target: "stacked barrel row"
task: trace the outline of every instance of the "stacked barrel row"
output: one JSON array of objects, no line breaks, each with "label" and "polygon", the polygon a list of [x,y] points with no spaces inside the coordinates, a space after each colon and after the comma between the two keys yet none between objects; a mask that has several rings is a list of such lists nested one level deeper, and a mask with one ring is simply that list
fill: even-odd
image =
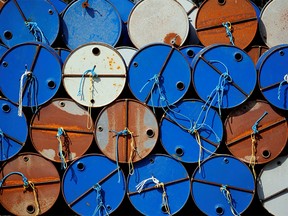
[{"label": "stacked barrel row", "polygon": [[287,215],[286,201],[287,191],[285,184],[287,177],[287,91],[288,87],[287,58],[287,39],[283,33],[288,26],[285,14],[288,10],[288,5],[280,0],[268,1],[261,10],[252,1],[206,0],[200,6],[188,0],[148,0],[136,1],[76,0],[67,4],[60,0],[0,0],[0,29],[2,44],[0,50],[0,144],[1,162],[0,201],[3,214],[28,215],[52,214],[63,215],[71,214],[88,215],[241,215]]}]

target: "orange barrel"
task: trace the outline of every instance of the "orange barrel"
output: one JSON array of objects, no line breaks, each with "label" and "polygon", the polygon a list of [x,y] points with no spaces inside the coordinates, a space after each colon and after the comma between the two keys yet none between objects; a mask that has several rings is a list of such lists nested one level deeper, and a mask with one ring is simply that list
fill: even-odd
[{"label": "orange barrel", "polygon": [[68,162],[83,155],[89,148],[93,140],[93,132],[94,124],[89,112],[70,99],[61,98],[52,100],[50,103],[42,107],[36,112],[32,118],[30,126],[30,135],[32,143],[37,151],[46,158],[55,162],[61,162],[62,168],[66,168]]},{"label": "orange barrel", "polygon": [[174,0],[147,0],[139,2],[135,5],[130,13],[128,21],[128,31],[131,41],[138,49],[151,43],[165,43],[180,46],[184,43],[188,35],[189,31],[189,23],[187,14],[181,4]]},{"label": "orange barrel", "polygon": [[60,192],[60,176],[55,166],[49,161],[39,155],[34,153],[27,152],[18,155],[14,159],[7,162],[2,166],[1,170],[0,191],[1,189],[0,198],[0,202],[4,208],[12,214],[17,215],[40,215],[48,212],[56,202]]},{"label": "orange barrel", "polygon": [[124,88],[126,80],[126,65],[121,55],[116,49],[109,45],[102,43],[98,43],[93,43],[85,44],[73,50],[67,58],[63,66],[63,84],[67,92],[73,100],[82,105],[85,106],[94,108],[104,106],[114,101],[120,95]]},{"label": "orange barrel", "polygon": [[260,56],[269,49],[268,47],[264,45],[265,46],[261,45],[254,45],[252,46],[248,46],[245,50],[249,56],[250,56],[254,63],[256,65]]},{"label": "orange barrel", "polygon": [[158,124],[154,114],[147,106],[138,101],[131,99],[121,99],[106,107],[100,112],[95,124],[95,138],[98,146],[103,153],[109,158],[117,162],[125,163],[129,163],[130,173],[133,173],[133,163],[145,158],[153,149],[156,144],[158,137]]},{"label": "orange barrel", "polygon": [[236,1],[224,0],[206,0],[200,5],[196,18],[196,29],[198,37],[201,43],[205,46],[217,43],[231,44],[243,49],[249,45],[255,37],[257,30],[258,24],[258,20],[256,11],[253,5],[247,0]]},{"label": "orange barrel", "polygon": [[275,111],[266,101],[257,100],[255,101],[251,101],[244,103],[238,108],[232,111],[227,117],[224,126],[226,129],[226,133],[227,137],[226,144],[231,153],[236,157],[249,164],[253,169],[254,165],[266,163],[276,158],[283,150],[287,142],[288,131],[286,118]]}]

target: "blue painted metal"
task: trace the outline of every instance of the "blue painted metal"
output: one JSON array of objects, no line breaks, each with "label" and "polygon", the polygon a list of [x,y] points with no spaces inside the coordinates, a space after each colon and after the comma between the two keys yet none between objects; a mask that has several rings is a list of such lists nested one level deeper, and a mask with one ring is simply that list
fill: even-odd
[{"label": "blue painted metal", "polygon": [[83,7],[82,4],[88,2],[85,0],[78,0],[69,5],[63,13],[63,21],[62,25],[63,39],[69,49],[70,48],[72,50],[84,44],[91,42],[102,42],[108,44],[112,46],[116,45],[120,37],[122,29],[122,25],[120,16],[118,12],[114,6],[109,2],[105,0],[88,0],[89,7]]},{"label": "blue painted metal", "polygon": [[[3,7],[0,14],[0,20],[2,20],[0,27],[0,36],[3,43],[10,47],[20,43],[32,41],[37,41],[33,34],[26,25],[25,21],[31,22],[35,22],[43,34],[42,37],[42,41],[51,45],[56,39],[58,35],[60,27],[60,22],[59,15],[57,11],[53,5],[47,0],[9,0]],[[38,35],[42,34],[38,30]]]},{"label": "blue painted metal", "polygon": [[128,195],[131,202],[134,207],[140,212],[145,215],[151,215],[155,216],[160,215],[169,215],[163,211],[162,201],[163,189],[161,188],[155,188],[155,183],[152,181],[147,181],[144,186],[141,192],[136,191],[136,187],[140,182],[144,180],[152,177],[152,176],[164,184],[166,193],[168,197],[168,203],[170,210],[171,215],[176,213],[184,206],[187,201],[190,194],[190,183],[188,174],[185,168],[181,163],[166,155],[154,154],[136,163],[134,167],[135,169],[135,174],[128,177]]},{"label": "blue painted metal", "polygon": [[186,45],[188,46],[184,46],[180,48],[180,50],[182,53],[187,59],[191,66],[193,60],[198,52],[200,52],[204,47],[205,46],[195,45]]},{"label": "blue painted metal", "polygon": [[201,165],[201,172],[199,172],[199,167],[197,168],[192,176],[192,197],[195,203],[200,210],[207,215],[211,216],[214,215],[229,215],[233,216],[230,206],[228,202],[220,190],[221,186],[225,186],[230,193],[233,204],[236,212],[239,214],[243,213],[250,205],[255,193],[255,182],[252,174],[247,165],[234,157],[227,155],[222,155],[218,156],[214,156],[204,161]]},{"label": "blue painted metal", "polygon": [[71,50],[63,48],[55,48],[56,51],[60,57],[63,63],[65,62],[68,56],[71,52]]},{"label": "blue painted metal", "polygon": [[[284,110],[288,110],[288,95],[287,97],[288,89],[288,74],[286,65],[287,61],[288,44],[281,44],[271,48],[262,55],[259,59],[257,63],[256,67],[258,71],[258,83],[261,91],[263,95],[269,103],[278,108]],[[285,79],[286,76],[286,81]]]},{"label": "blue painted metal", "polygon": [[49,0],[53,5],[55,7],[59,14],[63,12],[67,6],[67,3],[65,1],[61,0]]},{"label": "blue painted metal", "polygon": [[[139,50],[132,58],[128,70],[128,84],[131,91],[137,99],[153,107],[165,107],[174,104],[182,98],[188,90],[191,78],[191,73],[189,64],[181,52],[174,48],[166,44],[157,43],[149,45]],[[158,79],[160,83],[157,83]]]},{"label": "blue painted metal", "polygon": [[28,127],[27,122],[25,116],[19,117],[17,113],[18,113],[18,108],[6,99],[0,98],[0,120],[1,118],[0,125],[0,134],[1,132],[0,141],[0,161],[5,161],[18,154],[25,144],[28,134]]},{"label": "blue painted metal", "polygon": [[2,56],[8,49],[5,45],[1,44],[0,45],[0,60]]},{"label": "blue painted metal", "polygon": [[[81,157],[71,163],[63,175],[62,186],[62,191],[65,201],[74,212],[81,215],[93,215],[94,212],[98,204],[97,201],[97,192],[93,188],[97,183],[101,186],[102,190],[103,203],[106,209],[109,214],[116,210],[123,200],[126,190],[126,182],[122,170],[120,170],[120,183],[118,180],[117,168],[116,164],[104,156],[99,154],[90,154]],[[99,211],[96,215],[106,215],[104,210],[102,214]]]},{"label": "blue painted metal", "polygon": [[212,107],[223,108],[233,108],[247,100],[254,90],[257,82],[257,76],[254,64],[250,56],[240,48],[231,45],[215,44],[216,45],[211,45],[201,50],[194,59],[192,63],[193,73],[193,85],[199,97],[205,101],[210,100],[211,92],[218,90],[220,79],[220,74],[228,73],[230,76],[231,82],[226,81],[224,88],[222,100],[218,103],[218,97],[212,103]]},{"label": "blue painted metal", "polygon": [[61,75],[62,62],[56,51],[49,46],[42,43],[32,42],[22,43],[11,48],[5,53],[0,61],[0,87],[3,94],[6,97],[12,102],[16,104],[19,102],[20,81],[22,76],[25,72],[27,65],[27,70],[32,72],[35,82],[32,83],[27,77],[23,79],[23,106],[32,107],[36,107],[43,104],[51,99],[57,92],[61,83]]},{"label": "blue painted metal", "polygon": [[[163,146],[170,155],[181,162],[193,163],[204,160],[211,156],[218,148],[223,136],[223,124],[219,115],[214,109],[209,109],[201,100],[184,100],[174,105],[172,110],[168,110],[161,119],[160,128],[160,139]],[[198,132],[201,138],[201,142],[202,150],[197,142],[193,127],[196,122],[197,122],[196,128],[203,123],[203,126],[198,129]]]}]

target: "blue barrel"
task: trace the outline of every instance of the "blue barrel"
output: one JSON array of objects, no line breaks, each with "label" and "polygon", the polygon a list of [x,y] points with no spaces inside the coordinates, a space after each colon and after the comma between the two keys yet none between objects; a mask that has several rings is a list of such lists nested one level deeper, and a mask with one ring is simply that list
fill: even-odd
[{"label": "blue barrel", "polygon": [[172,215],[177,213],[184,206],[188,199],[190,192],[190,183],[188,174],[184,166],[179,162],[168,156],[159,154],[154,154],[146,158],[135,164],[135,174],[128,177],[128,196],[133,206],[140,212],[145,215],[151,215],[155,216],[162,215]]},{"label": "blue barrel", "polygon": [[0,113],[0,120],[1,118],[0,125],[0,161],[5,161],[18,154],[25,144],[28,134],[28,127],[27,122],[25,116],[20,117],[17,115],[18,111],[18,107],[13,104],[6,99],[0,98],[0,105],[1,108]]},{"label": "blue barrel", "polygon": [[132,58],[128,70],[128,84],[131,91],[137,99],[146,104],[153,107],[166,107],[175,103],[181,99],[188,90],[191,78],[191,73],[189,63],[181,52],[175,48],[166,44],[158,43],[149,45],[139,50]]},{"label": "blue barrel", "polygon": [[60,27],[60,22],[59,15],[57,11],[53,5],[47,0],[19,0],[15,1],[10,0],[4,5],[1,11],[0,16],[0,20],[2,20],[0,27],[0,36],[3,43],[10,47],[20,43],[32,41],[37,41],[49,44],[51,45],[56,39],[58,35]]},{"label": "blue barrel", "polygon": [[55,95],[59,88],[61,83],[61,75],[62,61],[55,51],[50,46],[37,42],[29,42],[17,45],[9,49],[2,57],[0,61],[0,87],[4,96],[8,98],[12,102],[20,106],[33,107],[37,108],[38,106],[43,104],[51,99]]},{"label": "blue barrel", "polygon": [[211,106],[218,108],[220,113],[222,108],[233,108],[247,100],[254,90],[257,82],[257,76],[254,64],[250,56],[240,48],[231,45],[215,44],[216,45],[211,45],[201,50],[194,59],[192,63],[193,71],[193,85],[199,97],[205,101],[208,101]]},{"label": "blue barrel", "polygon": [[258,81],[259,87],[262,93],[266,100],[274,106],[280,109],[288,111],[288,99],[287,95],[288,87],[288,74],[286,66],[287,60],[287,56],[286,52],[288,51],[288,44],[281,44],[271,48],[262,55],[259,59],[257,63],[256,67],[258,71]]},{"label": "blue barrel", "polygon": [[2,56],[8,49],[6,46],[0,43],[0,60]]},{"label": "blue barrel", "polygon": [[54,6],[58,12],[59,14],[63,12],[67,6],[67,3],[65,1],[61,0],[49,0]]},{"label": "blue barrel", "polygon": [[59,48],[55,48],[55,50],[58,54],[60,57],[63,63],[64,62],[65,62],[67,58],[71,52],[71,50],[65,48],[61,48],[57,47]]},{"label": "blue barrel", "polygon": [[250,205],[255,193],[255,182],[253,176],[248,167],[248,166],[239,160],[229,155],[217,155],[219,156],[214,156],[204,161],[195,171],[192,177],[192,197],[195,203],[200,210],[207,215],[211,216],[213,215],[217,216],[222,215],[229,215],[233,216],[242,214]]},{"label": "blue barrel", "polygon": [[204,47],[205,46],[195,45],[186,45],[188,46],[184,46],[180,48],[181,53],[184,55],[190,64],[190,66],[197,53],[201,51]]},{"label": "blue barrel", "polygon": [[62,181],[62,192],[66,203],[74,212],[80,215],[108,215],[116,210],[121,203],[124,197],[126,189],[126,184],[123,172],[119,169],[118,171],[116,164],[104,156],[99,154],[88,154],[72,162],[65,172]]},{"label": "blue barrel", "polygon": [[211,156],[218,148],[223,137],[223,124],[219,115],[216,110],[213,109],[206,106],[205,103],[199,100],[184,100],[174,105],[173,109],[167,110],[163,116],[160,123],[160,139],[164,148],[171,156],[180,161],[190,163],[199,162]]},{"label": "blue barrel", "polygon": [[70,4],[63,13],[63,21],[62,26],[63,38],[68,48],[72,50],[78,47],[83,44],[91,42],[100,42],[108,44],[112,46],[116,45],[120,37],[122,29],[122,25],[120,16],[118,12],[114,6],[109,2],[105,0],[79,0]]}]

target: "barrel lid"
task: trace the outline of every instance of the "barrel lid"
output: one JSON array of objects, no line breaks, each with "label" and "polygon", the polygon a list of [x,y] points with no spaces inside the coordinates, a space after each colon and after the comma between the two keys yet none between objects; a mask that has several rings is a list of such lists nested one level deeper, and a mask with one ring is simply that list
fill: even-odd
[{"label": "barrel lid", "polygon": [[131,91],[138,100],[145,103],[150,106],[155,107],[165,107],[175,103],[181,99],[188,90],[191,78],[191,73],[189,64],[181,52],[177,49],[166,44],[158,43],[156,44],[151,44],[142,48],[133,56],[128,69],[128,84]]},{"label": "barrel lid", "polygon": [[124,60],[127,67],[128,67],[130,63],[132,58],[134,55],[134,54],[139,50],[133,47],[127,46],[119,46],[121,47],[116,47],[117,51],[120,53]]},{"label": "barrel lid", "polygon": [[33,115],[30,125],[30,136],[33,145],[38,152],[46,158],[55,162],[62,162],[62,167],[66,168],[68,160],[69,162],[83,155],[89,148],[93,140],[93,134],[94,124],[90,113],[71,99],[63,98],[57,98],[43,106]]},{"label": "barrel lid", "polygon": [[[175,215],[185,205],[188,199],[190,191],[190,185],[189,176],[185,168],[181,163],[166,155],[158,154],[153,154],[135,164],[135,174],[128,176],[128,181],[127,185],[128,191],[128,196],[133,206],[140,212],[145,215]],[[166,197],[168,202],[165,202]],[[162,171],[167,170],[168,172]],[[162,202],[163,198],[164,202]]]},{"label": "barrel lid", "polygon": [[12,47],[3,55],[0,61],[0,76],[1,74],[0,85],[1,89],[4,96],[14,103],[28,107],[37,107],[49,101],[57,92],[61,83],[61,75],[62,61],[55,51],[49,46],[42,43],[34,42],[28,42],[19,44]]},{"label": "barrel lid", "polygon": [[123,200],[126,190],[126,183],[124,175],[121,169],[118,170],[116,164],[103,155],[97,154],[89,154],[81,157],[71,163],[63,175],[62,184],[62,193],[66,203],[75,213],[82,215],[93,215],[93,213],[103,215],[109,214],[115,211],[119,206]]},{"label": "barrel lid", "polygon": [[145,0],[137,3],[133,8],[129,16],[128,23],[128,31],[131,41],[138,49],[151,43],[166,43],[172,45],[181,46],[185,41],[188,35],[189,29],[189,23],[188,18],[186,12],[182,6],[177,1],[171,0]]},{"label": "barrel lid", "polygon": [[1,145],[0,156],[0,161],[5,161],[9,159],[19,153],[25,144],[28,134],[28,128],[27,121],[25,115],[21,116],[22,117],[18,116],[18,107],[13,104],[6,99],[0,97],[0,120],[1,118],[0,125],[0,141]]},{"label": "barrel lid", "polygon": [[249,56],[250,56],[254,63],[256,65],[259,59],[269,48],[265,45],[250,45],[252,46],[248,46],[245,50]]},{"label": "barrel lid", "polygon": [[199,162],[206,159],[212,155],[218,148],[223,136],[223,125],[220,117],[216,110],[212,109],[205,105],[205,103],[199,100],[184,100],[179,102],[171,109],[167,110],[161,119],[160,126],[160,139],[163,146],[168,153],[169,154],[176,159],[182,162],[192,163]]},{"label": "barrel lid", "polygon": [[52,208],[58,198],[60,191],[60,176],[55,166],[49,161],[39,155],[34,153],[27,152],[19,154],[14,158],[6,162],[1,169],[1,177],[5,178],[5,180],[1,182],[2,184],[0,196],[0,201],[4,208],[12,214],[15,215],[36,215],[43,214]]},{"label": "barrel lid", "polygon": [[64,11],[68,4],[63,0],[49,0],[54,6],[60,15],[63,11]]},{"label": "barrel lid", "polygon": [[120,37],[122,29],[122,25],[120,16],[118,12],[114,6],[108,1],[104,0],[98,0],[88,1],[83,0],[79,1],[75,1],[68,5],[63,13],[63,24],[62,28],[63,34],[63,39],[69,49],[73,50],[83,44],[97,41],[108,44],[112,46],[116,45]]},{"label": "barrel lid", "polygon": [[8,49],[8,47],[0,43],[0,60],[2,56]]},{"label": "barrel lid", "polygon": [[207,215],[239,215],[245,211],[248,208],[252,201],[255,193],[255,184],[253,176],[248,167],[244,163],[232,156],[228,155],[218,155],[209,158],[201,163],[201,167],[196,168],[192,176],[192,197],[195,203],[200,210]]},{"label": "barrel lid", "polygon": [[197,45],[188,45],[184,46],[179,49],[181,52],[186,58],[190,64],[190,66],[192,66],[192,62],[198,52],[200,52],[204,47],[205,46]]},{"label": "barrel lid", "polygon": [[54,48],[56,52],[57,52],[60,57],[63,63],[64,62],[65,62],[68,56],[71,52],[71,50],[64,48],[63,48],[58,47]]},{"label": "barrel lid", "polygon": [[[47,0],[39,0],[31,2],[32,1],[26,1],[15,0],[11,1],[7,1],[3,6],[1,10],[0,16],[0,20],[10,20],[6,22],[1,22],[0,29],[0,36],[2,41],[9,47],[22,43],[32,41],[39,41],[51,45],[56,39],[58,35],[60,27],[60,21],[58,13],[54,6]],[[33,7],[30,5],[33,4]]]},{"label": "barrel lid", "polygon": [[126,65],[120,53],[114,48],[108,44],[98,43],[93,43],[85,44],[73,50],[67,58],[63,66],[63,84],[67,92],[73,100],[82,105],[90,107],[99,107],[104,106],[114,101],[121,93],[125,87],[126,77]]}]

